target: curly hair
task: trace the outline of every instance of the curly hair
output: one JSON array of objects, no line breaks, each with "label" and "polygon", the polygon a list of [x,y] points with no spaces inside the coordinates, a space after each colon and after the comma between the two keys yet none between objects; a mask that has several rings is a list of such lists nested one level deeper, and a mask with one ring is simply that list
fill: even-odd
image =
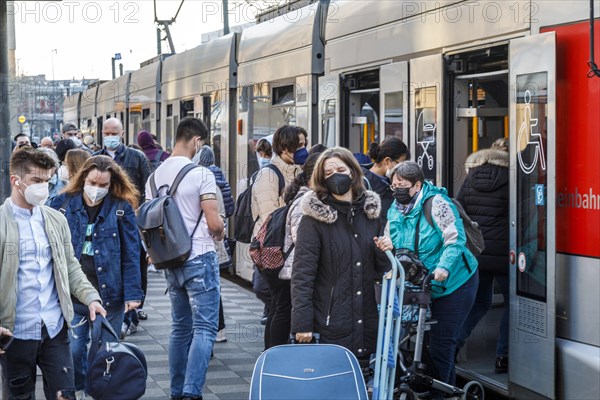
[{"label": "curly hair", "polygon": [[87,159],[83,166],[75,175],[63,192],[72,195],[77,195],[83,192],[85,181],[91,171],[95,169],[101,172],[109,172],[111,177],[109,193],[112,197],[129,202],[135,210],[138,206],[139,192],[126,173],[111,157],[103,155],[98,155]]}]

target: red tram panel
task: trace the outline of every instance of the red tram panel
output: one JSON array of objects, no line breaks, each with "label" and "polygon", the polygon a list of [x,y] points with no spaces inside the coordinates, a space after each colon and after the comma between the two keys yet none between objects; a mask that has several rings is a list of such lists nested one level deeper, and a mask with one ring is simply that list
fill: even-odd
[{"label": "red tram panel", "polygon": [[[556,183],[556,246],[557,252],[600,258],[600,79],[587,77],[589,69],[588,62],[590,56],[589,43],[589,21],[574,24],[544,28],[543,32],[556,31],[557,44],[556,147],[557,170]],[[595,21],[596,36],[595,47],[596,61],[600,65],[600,21]]]}]

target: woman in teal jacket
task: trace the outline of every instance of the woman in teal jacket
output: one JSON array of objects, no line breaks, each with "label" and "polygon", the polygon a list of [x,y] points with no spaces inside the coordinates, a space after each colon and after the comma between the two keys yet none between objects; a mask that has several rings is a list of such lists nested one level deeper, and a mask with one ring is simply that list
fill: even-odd
[{"label": "woman in teal jacket", "polygon": [[[431,307],[432,319],[439,322],[431,326],[429,348],[430,356],[439,379],[450,384],[455,385],[454,358],[457,340],[465,319],[473,304],[478,285],[477,260],[466,246],[466,236],[462,221],[456,208],[447,195],[446,189],[437,187],[426,181],[420,167],[414,162],[402,162],[395,167],[392,174],[393,178],[391,187],[395,200],[388,212],[388,222],[390,237],[377,240],[380,250],[405,249],[414,250],[434,277],[432,292],[433,301]],[[432,226],[428,222],[423,211],[423,203],[432,196],[431,218]],[[442,398],[442,393],[432,393],[433,398]]]}]

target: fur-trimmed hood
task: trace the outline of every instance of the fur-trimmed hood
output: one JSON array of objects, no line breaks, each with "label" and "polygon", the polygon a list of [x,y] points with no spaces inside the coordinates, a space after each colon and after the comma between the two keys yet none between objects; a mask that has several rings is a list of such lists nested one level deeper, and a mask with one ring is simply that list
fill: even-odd
[{"label": "fur-trimmed hood", "polygon": [[[315,192],[311,190],[302,197],[301,206],[305,216],[309,216],[319,221],[329,224],[333,224],[337,220],[338,214],[337,210],[321,201],[318,197]],[[381,201],[379,195],[372,191],[366,190],[363,209],[368,219],[375,219],[379,218],[381,210]]]},{"label": "fur-trimmed hood", "polygon": [[481,166],[485,164],[489,164],[507,168],[509,167],[509,153],[505,151],[501,150],[489,149],[483,149],[469,155],[465,163],[465,167],[467,174],[471,168],[475,168]]}]

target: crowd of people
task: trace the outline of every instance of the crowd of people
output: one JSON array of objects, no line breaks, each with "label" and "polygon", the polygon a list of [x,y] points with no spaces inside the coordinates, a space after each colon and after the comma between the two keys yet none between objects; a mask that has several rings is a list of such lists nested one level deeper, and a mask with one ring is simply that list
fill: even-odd
[{"label": "crowd of people", "polygon": [[[122,121],[109,117],[102,126],[102,147],[97,147],[92,136],[83,136],[73,123],[64,123],[60,140],[45,138],[36,147],[25,134],[16,135],[10,166],[11,195],[0,208],[0,260],[0,335],[15,337],[0,359],[12,399],[34,394],[36,364],[42,371],[46,399],[85,399],[86,347],[90,340],[90,322],[100,313],[123,339],[137,331],[140,321],[150,317],[143,311],[148,271],[153,269],[135,220],[139,205],[167,192],[180,172],[190,164],[198,166],[184,175],[173,198],[191,239],[190,255],[182,266],[164,270],[173,315],[168,354],[172,400],[201,399],[214,341],[227,341],[219,278],[220,269],[231,267],[234,242],[228,238],[228,220],[236,211],[230,185],[216,161],[205,123],[192,117],[179,122],[172,152],[165,151],[150,132],[140,131],[135,145],[124,145]],[[507,254],[508,158],[506,139],[468,157],[467,177],[457,197],[472,218],[481,225],[487,248],[478,260],[466,245],[466,233],[458,211],[445,189],[430,184],[400,138],[391,137],[370,146],[367,161],[343,147],[309,146],[306,129],[287,125],[254,143],[251,155],[257,166],[244,185],[250,189],[254,237],[276,209],[286,208],[283,267],[274,275],[255,267],[253,287],[264,304],[264,350],[289,342],[291,336],[299,343],[310,342],[318,331],[321,343],[334,343],[350,349],[365,367],[376,349],[378,312],[374,284],[391,267],[385,250],[412,249],[433,275],[431,314],[436,321],[429,333],[429,352],[436,376],[445,383],[455,384],[455,357],[478,322],[490,307],[494,279],[499,283],[507,300],[506,260],[501,259]],[[496,371],[506,372],[508,363],[508,307],[498,337]],[[6,251],[14,237],[30,245],[20,246],[17,252]],[[424,216],[424,202],[431,202],[431,223]],[[58,373],[55,365],[64,365],[66,373]],[[434,390],[431,398],[442,398]]]}]

